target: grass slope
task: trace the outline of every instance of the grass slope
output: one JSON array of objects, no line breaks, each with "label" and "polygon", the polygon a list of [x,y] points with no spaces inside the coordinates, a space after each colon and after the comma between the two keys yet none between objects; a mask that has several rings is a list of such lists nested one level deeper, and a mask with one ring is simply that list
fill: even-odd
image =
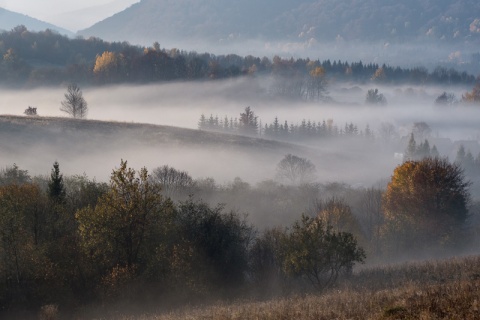
[{"label": "grass slope", "polygon": [[28,141],[33,143],[46,137],[61,137],[77,140],[85,135],[97,138],[112,139],[130,137],[133,141],[143,144],[164,144],[189,145],[210,145],[220,147],[245,147],[263,150],[272,150],[283,148],[306,152],[306,148],[287,143],[244,136],[212,132],[161,125],[91,120],[51,117],[32,117],[5,115],[0,115],[0,132],[3,139],[8,135],[14,139],[23,137],[22,135],[16,136],[17,132],[28,135]]},{"label": "grass slope", "polygon": [[0,167],[14,163],[29,170],[33,174],[44,174],[51,163],[57,161],[61,164],[65,175],[83,173],[103,181],[108,179],[108,173],[123,159],[128,161],[135,168],[146,167],[150,169],[164,165],[169,165],[188,172],[194,177],[211,177],[218,181],[230,181],[237,177],[255,182],[273,177],[276,164],[288,153],[310,158],[319,155],[328,159],[336,156],[293,144],[235,135],[158,125],[63,118],[41,117],[9,116],[0,116]]},{"label": "grass slope", "polygon": [[209,319],[213,320],[238,319],[384,319],[478,319],[480,314],[480,255],[441,261],[435,261],[369,269],[362,271],[332,290],[321,294],[283,298],[260,302],[242,302],[182,310],[164,314],[147,314],[139,316],[124,315],[120,317],[116,315],[117,319],[167,320],[182,319]]}]

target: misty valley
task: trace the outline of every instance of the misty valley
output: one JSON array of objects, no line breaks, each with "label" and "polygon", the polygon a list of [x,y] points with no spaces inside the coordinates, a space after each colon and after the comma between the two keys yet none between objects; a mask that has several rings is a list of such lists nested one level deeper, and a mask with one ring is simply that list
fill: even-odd
[{"label": "misty valley", "polygon": [[306,58],[217,55],[162,48],[158,42],[146,47],[92,38],[69,39],[50,30],[35,32],[22,26],[0,33],[0,237],[0,317],[15,319],[178,319],[189,318],[228,319],[238,318],[365,319],[452,318],[474,319],[478,316],[480,203],[480,78],[458,67],[398,67],[394,65]]}]

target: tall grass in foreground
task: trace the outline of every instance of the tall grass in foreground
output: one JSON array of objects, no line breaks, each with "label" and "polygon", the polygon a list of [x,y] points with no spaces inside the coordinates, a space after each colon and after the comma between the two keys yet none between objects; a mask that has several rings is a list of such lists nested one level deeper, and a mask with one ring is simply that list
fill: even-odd
[{"label": "tall grass in foreground", "polygon": [[139,316],[124,315],[121,319],[162,320],[187,319],[209,319],[213,320],[236,319],[376,319],[480,319],[480,256],[475,257],[459,258],[435,262],[414,263],[397,266],[381,267],[367,269],[355,274],[349,279],[341,283],[335,288],[323,293],[283,298],[262,302],[241,302],[185,309],[165,314],[147,314]]}]

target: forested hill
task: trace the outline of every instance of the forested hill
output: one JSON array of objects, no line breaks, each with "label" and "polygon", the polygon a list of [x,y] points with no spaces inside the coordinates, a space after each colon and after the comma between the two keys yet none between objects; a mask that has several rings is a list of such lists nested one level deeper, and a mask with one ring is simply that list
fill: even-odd
[{"label": "forested hill", "polygon": [[[79,38],[71,39],[49,30],[38,32],[31,32],[24,26],[18,26],[10,31],[0,32],[0,78],[0,86],[29,87],[52,85],[59,85],[69,82],[92,85],[128,83],[144,83],[193,80],[210,80],[249,76],[260,76],[274,77],[278,86],[271,91],[278,97],[282,96],[297,99],[301,97],[303,90],[292,92],[292,88],[302,89],[302,83],[313,77],[321,82],[326,79],[364,83],[373,82],[377,84],[427,84],[472,85],[475,81],[475,75],[471,73],[478,69],[480,63],[463,63],[461,67],[469,72],[454,69],[451,64],[438,66],[432,71],[422,67],[403,68],[377,63],[351,62],[327,59],[322,61],[303,58],[257,57],[251,55],[241,56],[234,54],[221,55],[163,48],[157,43],[150,47],[133,46],[126,42],[109,42],[93,37],[86,39]],[[480,62],[480,54],[476,55]]]},{"label": "forested hill", "polygon": [[10,30],[19,25],[25,25],[29,30],[36,31],[41,31],[46,29],[50,29],[65,35],[73,36],[72,32],[56,26],[22,14],[10,11],[0,7],[0,30]]},{"label": "forested hill", "polygon": [[150,43],[155,40],[162,41],[166,39],[187,40],[195,40],[230,41],[238,39],[250,39],[303,41],[313,39],[318,41],[351,40],[379,42],[384,41],[399,43],[418,41],[451,42],[455,43],[474,42],[480,40],[480,2],[475,0],[366,0],[362,1],[350,0],[303,0],[299,1],[283,0],[189,0],[179,1],[157,0],[142,0],[141,2],[79,33],[88,36],[93,35],[109,40],[126,40],[134,42],[143,41]]}]

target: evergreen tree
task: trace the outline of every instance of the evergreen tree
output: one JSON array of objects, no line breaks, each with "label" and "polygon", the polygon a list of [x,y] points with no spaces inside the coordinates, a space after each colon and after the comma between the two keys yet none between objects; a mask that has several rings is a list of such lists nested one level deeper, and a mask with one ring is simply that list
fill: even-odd
[{"label": "evergreen tree", "polygon": [[248,135],[256,135],[258,132],[258,122],[257,120],[258,118],[251,109],[252,108],[249,107],[245,108],[245,112],[240,114],[240,125],[241,133]]},{"label": "evergreen tree", "polygon": [[202,114],[198,123],[198,129],[203,130],[207,129],[207,120],[204,114]]},{"label": "evergreen tree", "polygon": [[430,154],[432,158],[438,158],[440,155],[435,145],[433,145],[432,150],[431,148]]},{"label": "evergreen tree", "polygon": [[428,140],[425,140],[424,142],[420,144],[416,151],[416,156],[417,160],[419,160],[428,157],[431,155],[430,148]]},{"label": "evergreen tree", "polygon": [[473,171],[474,167],[474,165],[475,161],[473,156],[470,150],[465,154],[464,169],[468,172],[466,173],[470,173]]},{"label": "evergreen tree", "polygon": [[66,194],[63,181],[63,176],[64,175],[60,174],[59,163],[55,161],[52,168],[51,173],[50,180],[48,186],[49,196],[51,200],[58,203],[62,203],[65,199]]},{"label": "evergreen tree", "polygon": [[273,133],[275,137],[278,137],[280,128],[280,123],[279,125],[278,117],[275,117],[273,125]]},{"label": "evergreen tree", "polygon": [[465,163],[465,159],[466,155],[465,149],[463,145],[460,145],[459,149],[458,149],[455,161],[457,164],[462,165]]},{"label": "evergreen tree", "polygon": [[406,150],[404,156],[404,161],[410,160],[414,160],[414,159],[416,152],[417,149],[415,140],[414,135],[415,134],[411,133],[409,142]]},{"label": "evergreen tree", "polygon": [[227,116],[226,115],[223,121],[223,127],[225,131],[230,131],[229,121]]},{"label": "evergreen tree", "polygon": [[369,139],[367,140],[372,140],[374,137],[372,130],[370,128],[369,124],[367,124],[365,130],[364,134],[365,138]]}]

